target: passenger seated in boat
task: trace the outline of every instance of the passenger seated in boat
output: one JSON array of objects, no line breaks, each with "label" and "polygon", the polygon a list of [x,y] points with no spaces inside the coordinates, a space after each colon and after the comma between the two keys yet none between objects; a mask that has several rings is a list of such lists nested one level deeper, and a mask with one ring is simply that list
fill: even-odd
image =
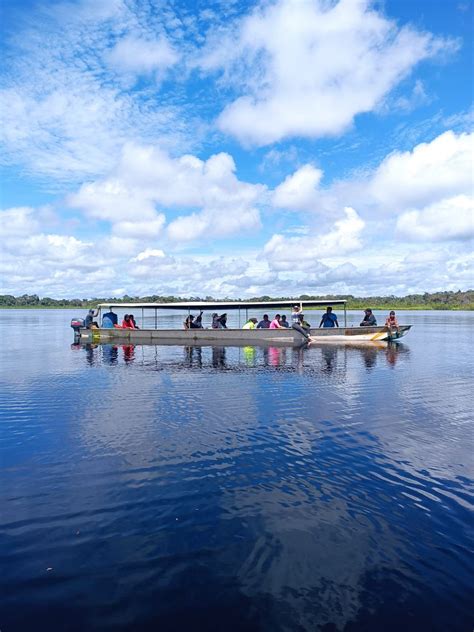
[{"label": "passenger seated in boat", "polygon": [[274,319],[272,320],[270,324],[269,329],[278,329],[283,328],[280,323],[281,318],[280,314],[276,314]]},{"label": "passenger seated in boat", "polygon": [[310,339],[310,325],[304,321],[304,317],[302,313],[300,313],[296,322],[292,322],[292,328],[299,332],[300,333],[308,340]]},{"label": "passenger seated in boat", "polygon": [[124,329],[129,329],[127,328],[134,329],[133,322],[131,322],[130,317],[130,316],[131,315],[125,314],[121,327]]},{"label": "passenger seated in boat", "polygon": [[139,329],[138,325],[137,325],[133,314],[131,314],[129,315],[130,321],[133,325],[133,327],[131,328],[138,329]]},{"label": "passenger seated in boat", "polygon": [[339,327],[337,317],[337,315],[332,312],[332,307],[328,306],[326,312],[322,317],[318,328],[324,327],[323,328],[331,327],[329,328]]},{"label": "passenger seated in boat", "polygon": [[385,322],[385,326],[390,329],[390,331],[396,330],[395,331],[399,332],[399,326],[398,321],[396,317],[395,311],[391,310]]},{"label": "passenger seated in boat", "polygon": [[219,324],[219,328],[227,328],[227,324],[226,326],[227,320],[227,314],[225,313],[220,316],[219,316],[218,320]]},{"label": "passenger seated in boat", "polygon": [[219,321],[219,316],[217,313],[213,313],[212,316],[212,325],[211,325],[213,329],[218,329],[220,328]]},{"label": "passenger seated in boat", "polygon": [[202,328],[202,324],[201,326],[200,324],[195,322],[194,317],[195,316],[189,315],[184,322],[184,327],[185,329],[189,329],[194,328],[192,329]]},{"label": "passenger seated in boat", "polygon": [[368,308],[364,310],[364,318],[362,322],[361,321],[360,326],[377,326],[377,321],[370,308]]},{"label": "passenger seated in boat", "polygon": [[289,328],[289,323],[287,320],[286,315],[283,315],[281,316],[280,325],[285,328]]},{"label": "passenger seated in boat", "polygon": [[298,320],[299,324],[303,329],[309,333],[309,332],[311,328],[310,322],[309,324],[304,318],[304,315],[301,313]]},{"label": "passenger seated in boat", "polygon": [[247,320],[247,322],[243,325],[242,329],[255,329],[258,321],[257,318],[251,318]]},{"label": "passenger seated in boat", "polygon": [[263,314],[263,319],[258,323],[257,328],[260,329],[265,329],[270,327],[270,322],[269,318],[267,314]]},{"label": "passenger seated in boat", "polygon": [[118,316],[111,310],[113,310],[112,306],[110,307],[109,308],[109,312],[105,313],[102,318],[102,327],[105,328],[112,328],[117,325],[118,325]]},{"label": "passenger seated in boat", "polygon": [[98,328],[98,323],[93,321],[93,318],[97,316],[98,312],[93,309],[90,309],[84,321],[84,324],[85,328],[89,329],[94,328]]}]

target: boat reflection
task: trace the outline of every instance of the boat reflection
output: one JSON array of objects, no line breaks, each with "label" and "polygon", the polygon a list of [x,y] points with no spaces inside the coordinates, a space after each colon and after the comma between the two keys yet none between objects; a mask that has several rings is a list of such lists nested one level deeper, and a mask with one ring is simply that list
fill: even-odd
[{"label": "boat reflection", "polygon": [[[76,343],[70,346],[73,350],[84,350],[86,363],[90,366],[108,365],[110,366],[139,364],[154,370],[166,367],[228,370],[246,368],[268,367],[270,369],[283,369],[295,371],[299,373],[316,371],[323,374],[344,373],[354,361],[360,360],[359,364],[370,373],[378,363],[382,362],[393,369],[401,358],[408,357],[409,349],[406,345],[388,342],[360,343],[351,344],[313,344],[290,348],[278,346],[242,346],[212,346],[190,345],[185,346],[137,345],[86,344]],[[137,347],[141,350],[137,356]]]}]

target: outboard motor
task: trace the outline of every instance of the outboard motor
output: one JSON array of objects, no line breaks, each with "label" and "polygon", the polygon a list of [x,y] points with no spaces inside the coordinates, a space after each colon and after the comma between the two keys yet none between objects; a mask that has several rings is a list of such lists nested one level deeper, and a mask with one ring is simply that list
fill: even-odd
[{"label": "outboard motor", "polygon": [[71,319],[71,327],[74,331],[74,335],[75,339],[79,339],[80,335],[80,329],[85,327],[84,326],[84,320],[80,318],[75,318]]}]

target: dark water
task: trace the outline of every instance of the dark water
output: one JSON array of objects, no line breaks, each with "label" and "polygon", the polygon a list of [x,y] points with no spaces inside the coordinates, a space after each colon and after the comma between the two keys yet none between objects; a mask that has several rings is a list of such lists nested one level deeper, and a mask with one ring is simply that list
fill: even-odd
[{"label": "dark water", "polygon": [[293,631],[472,630],[473,566],[472,547],[473,470],[472,383],[473,313],[414,312],[401,319],[416,326],[399,347],[313,347],[300,349],[73,346],[69,320],[77,311],[0,311],[3,344],[0,375],[0,554],[0,629],[4,632],[19,630],[218,630]]}]

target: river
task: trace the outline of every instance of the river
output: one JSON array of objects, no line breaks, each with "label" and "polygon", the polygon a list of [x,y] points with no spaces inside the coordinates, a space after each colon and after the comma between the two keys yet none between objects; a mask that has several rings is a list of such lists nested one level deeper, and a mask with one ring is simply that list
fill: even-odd
[{"label": "river", "polygon": [[[95,630],[304,631],[471,630],[474,567],[472,554],[473,464],[472,388],[474,312],[399,312],[400,321],[414,326],[400,345],[360,346],[316,345],[305,348],[120,346],[76,346],[68,323],[73,315],[85,316],[84,310],[1,310],[0,319],[3,343],[0,370],[0,630],[7,632],[19,630]],[[170,324],[180,324],[182,316],[162,316]],[[349,314],[350,324],[358,321],[360,312]]]}]

